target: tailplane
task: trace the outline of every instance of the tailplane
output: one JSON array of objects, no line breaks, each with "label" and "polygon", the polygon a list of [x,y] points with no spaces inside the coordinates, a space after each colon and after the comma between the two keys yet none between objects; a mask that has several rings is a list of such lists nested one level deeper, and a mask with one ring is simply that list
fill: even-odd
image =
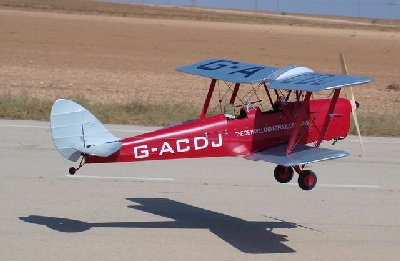
[{"label": "tailplane", "polygon": [[85,154],[102,157],[107,157],[118,151],[121,146],[119,139],[112,135],[98,119],[86,109],[80,105],[72,101],[64,99],[57,99],[53,105],[51,112],[50,123],[52,138],[55,146],[62,156],[71,161],[77,162],[81,155]]}]

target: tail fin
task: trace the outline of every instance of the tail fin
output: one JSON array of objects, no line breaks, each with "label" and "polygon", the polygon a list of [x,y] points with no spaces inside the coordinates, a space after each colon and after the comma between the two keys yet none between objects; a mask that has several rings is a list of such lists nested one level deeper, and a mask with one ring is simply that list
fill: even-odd
[{"label": "tail fin", "polygon": [[64,99],[57,99],[53,105],[51,112],[50,124],[52,137],[55,146],[62,156],[71,161],[78,161],[78,160],[82,154],[87,154],[102,157],[107,157],[119,150],[121,146],[119,139],[112,135],[97,118],[86,109],[80,105],[72,101]]}]

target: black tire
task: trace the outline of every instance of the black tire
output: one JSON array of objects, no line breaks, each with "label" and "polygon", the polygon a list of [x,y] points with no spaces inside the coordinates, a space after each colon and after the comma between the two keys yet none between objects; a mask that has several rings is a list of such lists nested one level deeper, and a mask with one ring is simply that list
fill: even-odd
[{"label": "black tire", "polygon": [[299,187],[303,190],[312,190],[315,186],[317,182],[317,177],[315,173],[313,171],[309,170],[304,170],[300,172],[298,180]]},{"label": "black tire", "polygon": [[74,175],[76,173],[76,169],[74,167],[70,167],[69,169],[69,173],[70,175]]},{"label": "black tire", "polygon": [[293,168],[291,167],[287,167],[280,165],[279,165],[275,168],[274,172],[274,176],[277,182],[282,183],[287,183],[291,181],[293,177]]}]

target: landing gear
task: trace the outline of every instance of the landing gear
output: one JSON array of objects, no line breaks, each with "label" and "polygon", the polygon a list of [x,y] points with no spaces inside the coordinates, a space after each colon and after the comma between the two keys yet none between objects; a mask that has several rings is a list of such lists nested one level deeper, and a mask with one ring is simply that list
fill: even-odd
[{"label": "landing gear", "polygon": [[299,174],[298,180],[298,184],[301,189],[306,191],[311,190],[316,186],[317,181],[317,177],[315,173],[313,171],[309,170],[304,170],[305,165],[297,165],[292,167],[288,167],[280,165],[277,165],[274,171],[274,176],[276,180],[280,183],[287,183],[291,181],[292,180],[294,171]]},{"label": "landing gear", "polygon": [[317,182],[317,177],[315,173],[313,171],[309,170],[304,170],[299,173],[298,183],[299,187],[303,190],[310,190],[314,188]]},{"label": "landing gear", "polygon": [[77,171],[86,163],[85,160],[85,156],[82,156],[82,158],[78,167],[77,168],[71,167],[70,167],[68,172],[69,172],[70,175],[74,175],[76,172]]},{"label": "landing gear", "polygon": [[287,167],[280,165],[279,165],[275,168],[274,172],[274,176],[277,182],[278,181],[280,183],[287,183],[291,181],[293,177],[293,168],[291,167]]}]

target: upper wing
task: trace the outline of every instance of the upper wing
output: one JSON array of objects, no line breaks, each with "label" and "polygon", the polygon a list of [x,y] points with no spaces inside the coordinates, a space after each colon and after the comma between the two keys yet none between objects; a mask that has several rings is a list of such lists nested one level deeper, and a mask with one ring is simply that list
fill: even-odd
[{"label": "upper wing", "polygon": [[[276,77],[271,76],[267,77],[266,81],[270,84],[267,86],[271,89],[297,90],[300,91],[310,91],[310,92],[340,88],[348,86],[358,85],[368,83],[372,81],[372,79],[368,77],[361,76],[339,75],[327,74],[323,74],[307,71],[309,72],[303,72],[296,74],[289,75],[285,77],[280,76]],[[293,70],[302,67],[297,67],[291,70]]]},{"label": "upper wing", "polygon": [[213,79],[237,83],[253,83],[268,82],[268,87],[272,89],[297,90],[302,91],[315,91],[326,90],[368,83],[372,81],[370,77],[345,75],[321,74],[315,72],[308,67],[290,66],[279,68],[256,64],[245,63],[236,61],[221,59],[210,59],[195,64],[178,67],[177,71],[201,76]]},{"label": "upper wing", "polygon": [[220,80],[237,83],[256,83],[263,82],[268,75],[278,68],[261,65],[245,63],[237,61],[228,60],[222,59],[209,59],[195,64],[177,67],[176,70],[182,72],[201,76],[213,79]]},{"label": "upper wing", "polygon": [[296,145],[290,154],[286,157],[285,151],[287,144],[283,144],[270,148],[266,149],[262,151],[253,153],[245,156],[246,159],[255,161],[260,160],[266,161],[272,163],[279,165],[288,166],[293,166],[307,164],[327,160],[339,158],[344,157],[349,155],[349,153],[345,151],[311,147],[306,145]]}]

